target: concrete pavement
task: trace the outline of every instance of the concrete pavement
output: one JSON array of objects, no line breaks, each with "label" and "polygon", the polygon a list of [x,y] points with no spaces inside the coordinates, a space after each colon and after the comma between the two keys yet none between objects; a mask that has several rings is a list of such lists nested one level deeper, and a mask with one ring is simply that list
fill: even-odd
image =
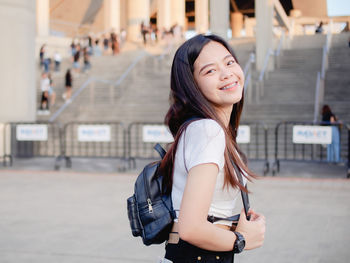
[{"label": "concrete pavement", "polygon": [[[58,172],[41,170],[19,169],[12,170],[1,168],[0,173],[0,263],[42,263],[46,262],[55,263],[61,262],[74,263],[107,263],[156,262],[164,253],[164,245],[146,247],[142,244],[141,239],[132,237],[126,213],[126,199],[132,194],[136,173],[107,173],[70,171],[66,170]],[[236,257],[236,262],[255,263],[279,263],[300,262],[307,263],[338,262],[349,262],[350,252],[349,248],[350,240],[349,220],[350,216],[350,181],[345,179],[342,173],[324,175],[327,171],[325,167],[317,168],[325,173],[321,175],[316,171],[310,177],[307,173],[299,174],[299,178],[295,176],[296,172],[290,171],[282,165],[281,177],[266,177],[250,185],[251,195],[251,206],[265,215],[267,219],[267,232],[264,247],[251,251],[246,251]]]}]

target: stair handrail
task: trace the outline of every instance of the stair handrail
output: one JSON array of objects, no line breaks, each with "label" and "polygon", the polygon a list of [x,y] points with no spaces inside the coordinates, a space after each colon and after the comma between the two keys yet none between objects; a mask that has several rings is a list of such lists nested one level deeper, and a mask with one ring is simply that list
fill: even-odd
[{"label": "stair handrail", "polygon": [[270,57],[270,56],[274,55],[274,53],[271,48],[269,48],[266,53],[264,61],[263,67],[259,75],[259,79],[258,77],[259,82],[262,82],[264,78],[265,74],[265,72],[269,63]]},{"label": "stair handrail", "polygon": [[244,94],[248,94],[247,98],[249,103],[250,101],[251,103],[252,95],[252,83],[251,79],[252,75],[252,65],[255,61],[255,53],[253,52],[252,51],[249,55],[248,61],[246,63],[244,67],[244,74],[245,78],[244,89]]},{"label": "stair handrail", "polygon": [[320,107],[324,100],[325,82],[325,75],[326,71],[328,68],[329,64],[328,57],[330,49],[332,37],[331,31],[331,27],[329,27],[326,38],[326,42],[323,46],[322,51],[322,58],[321,71],[317,73],[316,87],[315,92],[315,96],[314,115],[313,122],[316,123],[319,115]]},{"label": "stair handrail", "polygon": [[318,115],[320,107],[320,98],[321,90],[320,92],[322,82],[321,77],[321,73],[319,72],[317,72],[316,86],[315,93],[315,99],[314,110],[314,114],[313,123],[317,123],[318,121]]},{"label": "stair handrail", "polygon": [[[91,84],[94,83],[103,83],[112,85],[115,87],[119,86],[128,75],[133,68],[138,64],[140,60],[146,56],[147,54],[148,53],[144,52],[138,56],[132,63],[124,72],[117,81],[113,81],[99,78],[95,77],[89,77],[71,97],[71,102],[87,87]],[[57,118],[71,103],[64,103],[51,117],[48,122],[54,122]]]},{"label": "stair handrail", "polygon": [[280,54],[284,40],[285,36],[285,32],[283,29],[279,40],[279,42],[277,48],[275,52],[275,56],[277,57],[281,55]]}]

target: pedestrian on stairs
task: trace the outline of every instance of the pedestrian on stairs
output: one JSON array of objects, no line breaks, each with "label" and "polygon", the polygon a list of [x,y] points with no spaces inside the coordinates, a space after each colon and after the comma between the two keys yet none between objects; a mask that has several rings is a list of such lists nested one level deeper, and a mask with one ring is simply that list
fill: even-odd
[{"label": "pedestrian on stairs", "polygon": [[71,71],[70,69],[67,69],[67,71],[65,75],[65,87],[66,91],[65,92],[62,96],[66,103],[70,103],[71,102],[72,88],[72,83],[73,81]]}]

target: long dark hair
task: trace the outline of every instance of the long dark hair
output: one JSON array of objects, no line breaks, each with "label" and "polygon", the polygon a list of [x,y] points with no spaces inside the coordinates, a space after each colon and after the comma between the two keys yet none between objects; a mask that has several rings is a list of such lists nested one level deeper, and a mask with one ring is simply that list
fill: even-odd
[{"label": "long dark hair", "polygon": [[164,187],[167,191],[171,191],[176,150],[180,137],[190,122],[186,120],[193,118],[203,118],[215,120],[223,129],[225,133],[226,146],[224,155],[225,161],[224,169],[225,173],[224,186],[232,185],[230,186],[247,191],[239,182],[235,174],[231,159],[238,167],[241,172],[245,172],[244,176],[249,180],[257,176],[249,170],[246,164],[247,160],[245,156],[240,150],[236,142],[237,131],[243,107],[244,98],[232,106],[233,107],[228,128],[223,124],[213,106],[205,97],[200,90],[193,76],[195,59],[196,60],[204,46],[211,41],[217,42],[223,45],[232,55],[238,63],[238,62],[233,50],[227,42],[219,36],[213,35],[198,35],[181,44],[174,57],[171,72],[171,77],[170,106],[165,118],[165,123],[169,128],[174,138],[174,142],[169,149],[160,166],[160,170],[164,177]]},{"label": "long dark hair", "polygon": [[325,104],[322,108],[322,110],[321,114],[323,115],[328,114],[333,115],[332,110],[331,112],[330,106],[326,104],[326,106]]}]

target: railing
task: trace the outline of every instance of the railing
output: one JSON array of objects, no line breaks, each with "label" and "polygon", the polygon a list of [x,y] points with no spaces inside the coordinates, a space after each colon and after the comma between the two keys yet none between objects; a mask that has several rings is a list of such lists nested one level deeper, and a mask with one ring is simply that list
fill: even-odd
[{"label": "railing", "polygon": [[[349,177],[350,134],[349,125],[345,125],[346,129],[343,129],[342,123],[335,123],[331,125],[324,123],[298,122],[280,122],[275,129],[275,158],[272,168],[272,174],[275,175],[280,171],[280,161],[286,161],[309,162],[338,163],[348,163],[347,177]],[[348,145],[348,150],[347,148],[343,146]]]},{"label": "railing", "polygon": [[[172,136],[169,134],[167,134],[167,130],[163,123],[151,122],[136,122],[129,125],[127,131],[127,155],[129,162],[129,168],[136,168],[136,159],[154,159],[160,157],[157,153],[153,148],[156,142],[160,142],[164,148],[167,143],[172,141]],[[148,132],[153,138],[146,138]],[[169,138],[165,140],[164,138]]]},{"label": "railing", "polygon": [[68,168],[72,166],[71,158],[74,157],[83,158],[87,157],[100,158],[118,158],[124,161],[126,160],[125,130],[123,124],[119,122],[70,122],[64,126],[61,139],[61,155],[56,160],[55,167],[56,171],[60,168],[62,160],[65,160],[65,164]]},{"label": "railing", "polygon": [[[127,154],[129,162],[129,168],[136,168],[136,160],[155,159],[159,158],[159,156],[153,147],[156,142],[162,142],[163,146],[165,147],[167,143],[172,142],[172,137],[170,133],[167,135],[166,127],[161,123],[154,123],[141,122],[137,123],[131,123],[128,128]],[[263,161],[263,174],[265,175],[269,172],[268,149],[268,131],[267,126],[262,123],[247,123],[241,125],[238,132],[237,142],[249,160]],[[151,136],[151,138],[146,136],[148,132]]]},{"label": "railing", "polygon": [[[146,53],[143,53],[137,57],[132,63],[124,72],[117,81],[113,81],[101,79],[95,77],[91,77],[83,83],[77,91],[72,95],[71,100],[72,101],[78,97],[80,93],[81,93],[91,84],[96,83],[100,83],[109,84],[115,88],[119,86],[124,80],[128,75],[133,68],[138,64],[140,60],[146,56]],[[66,103],[65,103],[53,114],[49,120],[51,122],[55,121],[59,116],[70,104]]]},{"label": "railing", "polygon": [[315,92],[314,113],[314,116],[313,121],[315,124],[318,120],[318,118],[320,110],[320,105],[323,104],[325,87],[325,77],[326,71],[328,68],[328,56],[331,43],[332,34],[331,33],[331,27],[328,31],[325,44],[323,47],[322,57],[321,72],[318,72],[317,75],[316,85]]},{"label": "railing", "polygon": [[265,74],[267,71],[267,70],[269,63],[270,57],[274,55],[274,53],[271,48],[269,48],[265,56],[263,67],[259,75],[258,80],[256,94],[256,101],[259,102],[260,96],[261,98],[264,94],[264,84]]},{"label": "railing", "polygon": [[3,166],[12,166],[14,157],[24,158],[39,157],[56,157],[60,155],[60,129],[58,123],[38,122],[20,122],[16,123],[5,123],[3,130]]},{"label": "railing", "polygon": [[264,95],[264,81],[266,78],[270,62],[270,58],[274,56],[275,57],[275,61],[277,68],[279,65],[279,59],[281,52],[285,36],[285,32],[283,31],[282,31],[277,48],[274,52],[272,48],[269,48],[265,55],[263,67],[261,71],[260,72],[257,83],[256,98],[256,102],[259,102],[260,98]]},{"label": "railing", "polygon": [[[73,122],[66,124],[63,128],[57,123],[39,122],[41,123],[8,123],[2,126],[3,142],[3,166],[12,165],[14,158],[51,157],[55,160],[55,169],[59,170],[64,160],[67,168],[72,167],[72,158],[108,158],[121,161],[121,166],[115,165],[120,170],[136,167],[136,160],[154,160],[160,158],[153,149],[155,142],[162,142],[164,147],[172,140],[172,136],[167,134],[166,127],[160,123],[131,123],[126,130],[123,124],[118,122]],[[335,123],[331,125],[323,123],[287,122],[281,122],[275,128],[275,138],[274,161],[271,174],[276,175],[280,170],[280,161],[308,162],[339,163],[347,164],[347,177],[350,178],[350,124]],[[268,151],[268,127],[262,123],[242,123],[238,130],[237,143],[248,159],[263,162],[263,172],[265,176],[270,170]],[[327,141],[304,141],[317,136]]]},{"label": "railing", "polygon": [[255,61],[255,55],[252,51],[252,53],[250,53],[249,58],[244,67],[244,74],[245,78],[244,89],[244,95],[247,96],[248,101],[249,103],[252,102],[252,65]]},{"label": "railing", "polygon": [[[270,167],[269,163],[268,148],[268,127],[263,123],[258,123],[251,122],[247,123],[241,123],[239,127],[238,132],[237,142],[240,148],[244,153],[249,160],[259,161],[263,161],[263,170],[262,172],[265,176],[269,171]],[[247,133],[247,130],[249,134],[241,134],[243,133]]]}]

